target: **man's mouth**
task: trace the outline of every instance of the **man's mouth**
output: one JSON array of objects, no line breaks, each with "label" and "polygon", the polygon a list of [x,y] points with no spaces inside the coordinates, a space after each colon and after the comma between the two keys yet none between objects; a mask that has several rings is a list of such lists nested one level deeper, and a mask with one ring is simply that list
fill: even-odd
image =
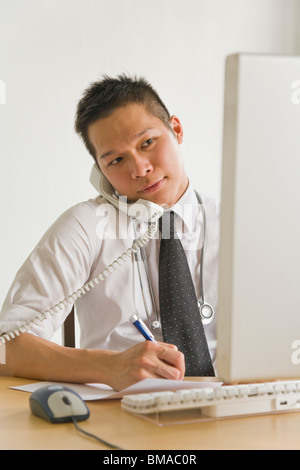
[{"label": "man's mouth", "polygon": [[144,186],[139,192],[141,193],[148,194],[156,191],[160,189],[164,183],[165,181],[165,177],[164,177],[153,183],[154,182],[152,182]]}]

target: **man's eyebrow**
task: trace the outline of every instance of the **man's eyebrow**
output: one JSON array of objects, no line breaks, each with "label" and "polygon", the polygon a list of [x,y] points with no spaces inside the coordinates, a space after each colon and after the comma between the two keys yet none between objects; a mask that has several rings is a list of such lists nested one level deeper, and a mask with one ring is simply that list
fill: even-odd
[{"label": "man's eyebrow", "polygon": [[148,131],[154,129],[150,127],[148,128],[147,128],[141,131],[133,136],[133,139],[139,138],[140,137]]},{"label": "man's eyebrow", "polygon": [[[133,136],[133,140],[135,140],[143,135],[148,131],[154,129],[150,127],[145,129],[144,129]],[[114,150],[110,150],[104,153],[100,156],[100,159],[102,159],[117,153],[118,152]]]},{"label": "man's eyebrow", "polygon": [[100,156],[100,159],[102,159],[114,154],[118,152],[115,152],[117,151],[112,150],[108,151],[104,153]]}]

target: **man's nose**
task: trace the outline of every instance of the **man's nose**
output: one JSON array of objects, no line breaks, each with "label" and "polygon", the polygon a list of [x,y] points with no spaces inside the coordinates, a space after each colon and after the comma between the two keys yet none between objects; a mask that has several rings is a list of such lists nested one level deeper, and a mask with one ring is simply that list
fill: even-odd
[{"label": "man's nose", "polygon": [[137,179],[135,178],[143,177],[147,174],[152,172],[153,168],[151,163],[147,158],[137,157],[133,157],[131,161],[131,174],[132,178]]}]

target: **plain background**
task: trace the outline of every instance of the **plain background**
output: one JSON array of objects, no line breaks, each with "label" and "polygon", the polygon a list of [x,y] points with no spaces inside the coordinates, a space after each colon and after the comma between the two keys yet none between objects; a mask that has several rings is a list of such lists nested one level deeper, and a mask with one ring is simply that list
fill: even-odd
[{"label": "plain background", "polygon": [[157,90],[171,112],[180,118],[184,127],[184,141],[182,148],[190,180],[202,194],[219,198],[221,180],[223,97],[224,67],[226,56],[237,52],[270,53],[296,55],[300,54],[300,0],[146,0],[0,0],[0,201],[1,207],[0,267],[1,305],[16,272],[50,224],[65,210],[76,203],[97,195],[88,181],[92,160],[73,128],[76,105],[84,89],[104,74],[116,75],[122,72],[145,76]]}]

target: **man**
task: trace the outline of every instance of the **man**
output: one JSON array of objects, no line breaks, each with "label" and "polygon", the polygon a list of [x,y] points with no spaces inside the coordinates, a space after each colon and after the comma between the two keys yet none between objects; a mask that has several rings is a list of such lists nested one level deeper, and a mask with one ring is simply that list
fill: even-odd
[{"label": "man", "polygon": [[[182,380],[185,372],[184,356],[175,345],[163,342],[161,330],[155,331],[156,342],[144,341],[128,319],[134,313],[145,315],[137,273],[136,263],[132,259],[86,294],[76,300],[76,310],[79,320],[81,337],[80,348],[66,348],[50,341],[53,333],[63,322],[72,306],[64,308],[49,319],[31,324],[29,331],[6,343],[6,364],[0,366],[0,373],[53,381],[105,383],[118,390],[145,378],[152,377]],[[179,204],[196,204],[197,201],[186,174],[180,149],[183,138],[182,126],[177,116],[171,116],[153,88],[144,80],[121,76],[115,79],[107,78],[90,86],[78,104],[75,127],[100,170],[118,194],[132,202],[142,199],[170,208]],[[0,334],[13,330],[66,297],[96,275],[133,244],[129,229],[127,237],[113,236],[105,237],[101,223],[101,210],[107,203],[104,198],[99,197],[73,207],[61,216],[47,232],[19,271],[4,303],[0,318]],[[208,234],[209,244],[207,268],[210,272],[209,289],[216,302],[217,247],[218,243],[218,214],[214,203],[208,203]],[[147,244],[147,254],[150,261],[150,275],[156,299],[158,299],[158,266],[159,236]],[[198,285],[201,245],[196,250],[186,249],[195,283]],[[199,242],[200,229],[195,230],[194,223],[204,223],[196,218],[191,224],[190,231]],[[208,339],[214,340],[214,323],[207,330]],[[131,222],[129,216],[118,224],[128,228]],[[184,221],[184,226],[189,225],[189,221]]]}]

